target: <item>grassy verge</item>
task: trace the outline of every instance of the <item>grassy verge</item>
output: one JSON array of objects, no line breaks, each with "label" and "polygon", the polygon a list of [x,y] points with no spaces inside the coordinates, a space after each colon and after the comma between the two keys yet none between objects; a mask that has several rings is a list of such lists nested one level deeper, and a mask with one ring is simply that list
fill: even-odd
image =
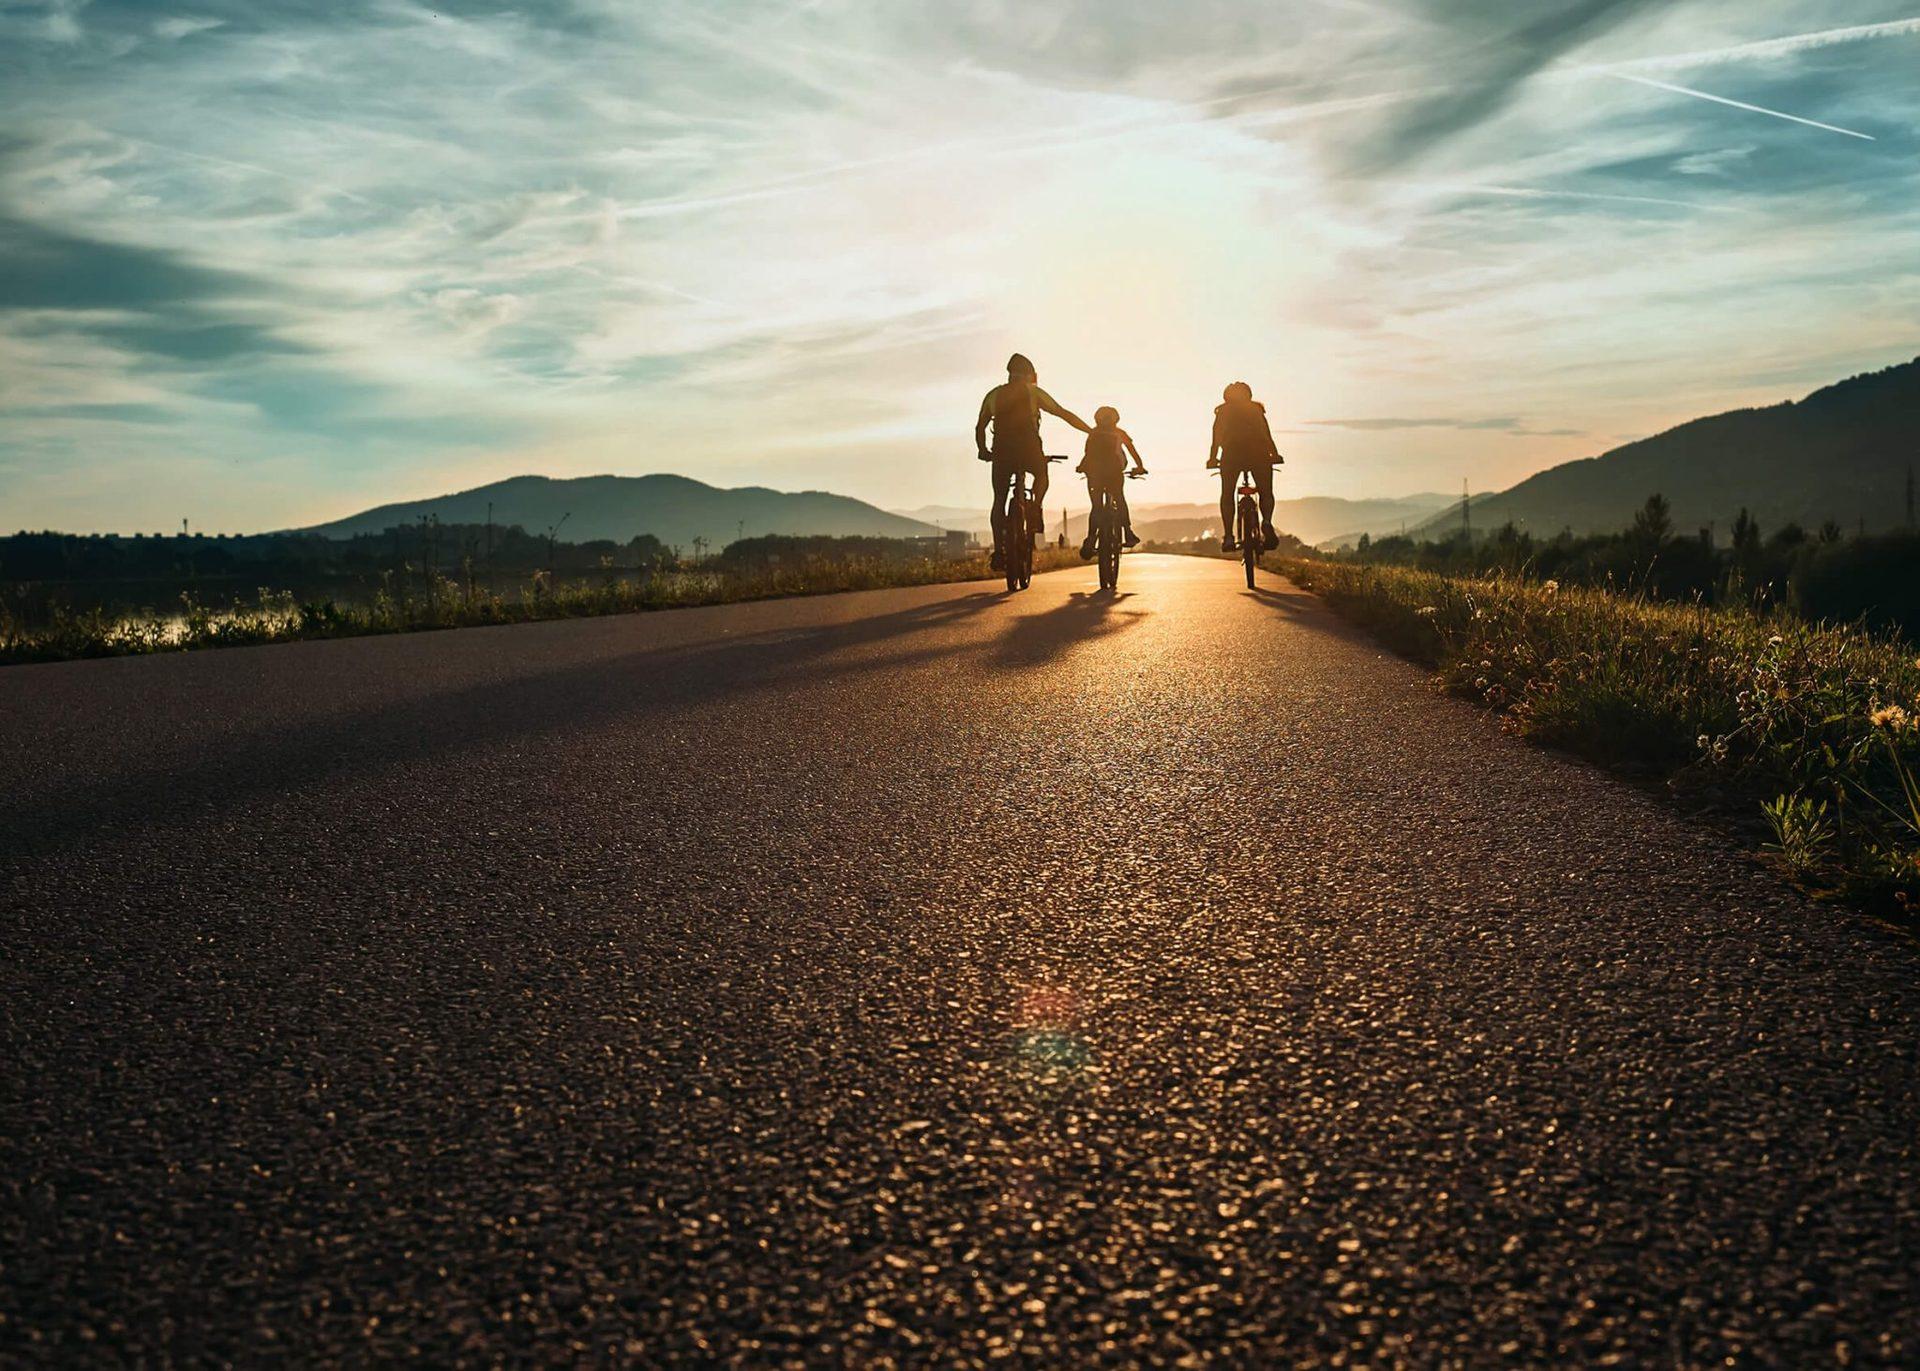
[{"label": "grassy verge", "polygon": [[1845,894],[1881,912],[1920,916],[1920,665],[1909,648],[1850,629],[1809,624],[1792,617],[1657,602],[1512,578],[1466,579],[1388,566],[1282,558],[1278,569],[1390,644],[1438,670],[1445,688],[1497,710],[1514,731],[1698,798],[1722,801],[1766,825],[1769,852],[1812,890]]},{"label": "grassy verge", "polygon": [[[703,570],[664,571],[636,580],[613,579],[553,582],[541,574],[514,592],[499,595],[444,579],[424,589],[377,592],[367,604],[342,604],[330,599],[302,602],[291,594],[262,589],[255,603],[215,608],[186,599],[172,612],[59,611],[45,624],[29,628],[0,614],[0,665],[552,620],[805,595],[988,579],[992,575],[984,555],[962,560],[855,559],[826,561],[756,573]],[[1037,572],[1082,565],[1075,551],[1046,548],[1036,552]]]}]

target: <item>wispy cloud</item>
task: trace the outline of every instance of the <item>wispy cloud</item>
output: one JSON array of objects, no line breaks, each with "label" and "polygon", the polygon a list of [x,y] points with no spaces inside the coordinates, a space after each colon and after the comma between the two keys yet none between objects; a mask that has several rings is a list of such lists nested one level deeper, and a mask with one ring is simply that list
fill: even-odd
[{"label": "wispy cloud", "polygon": [[1722,176],[1751,159],[1758,150],[1757,145],[1747,144],[1688,154],[1674,161],[1674,170],[1680,174],[1692,176]]},{"label": "wispy cloud", "polygon": [[170,16],[154,21],[153,32],[162,39],[177,40],[220,27],[226,22],[222,19],[199,16]]},{"label": "wispy cloud", "polygon": [[1445,84],[1428,97],[1397,108],[1385,120],[1358,159],[1358,165],[1373,172],[1403,166],[1454,136],[1484,123],[1517,101],[1528,81],[1586,43],[1650,9],[1656,0],[1537,0],[1532,5],[1461,9],[1430,0],[1430,12],[1445,19],[1437,38],[1422,39],[1423,54],[1407,53],[1409,64],[1444,74]]},{"label": "wispy cloud", "polygon": [[1464,431],[1495,431],[1513,436],[1534,437],[1582,436],[1583,431],[1575,429],[1536,429],[1528,427],[1525,420],[1512,416],[1473,418],[1435,416],[1431,417],[1405,417],[1322,419],[1306,420],[1309,425],[1320,428],[1337,428],[1365,432],[1392,432],[1423,429],[1448,429]]},{"label": "wispy cloud", "polygon": [[1621,194],[1593,191],[1495,185],[1456,185],[1435,184],[1429,188],[1439,193],[1466,196],[1482,196],[1529,200],[1564,200],[1635,205],[1645,205],[1710,212],[1725,212],[1732,207],[1665,197]]}]

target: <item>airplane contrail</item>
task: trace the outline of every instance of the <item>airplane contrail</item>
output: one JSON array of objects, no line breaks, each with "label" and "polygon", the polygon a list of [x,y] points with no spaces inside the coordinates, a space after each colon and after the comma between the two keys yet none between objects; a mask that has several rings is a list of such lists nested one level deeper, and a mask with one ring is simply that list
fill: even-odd
[{"label": "airplane contrail", "polygon": [[1867,141],[1877,141],[1872,135],[1809,119],[1777,110],[1728,98],[1691,88],[1615,70],[1605,70],[1600,73],[1621,80],[1724,105]]},{"label": "airplane contrail", "polygon": [[1628,69],[1647,70],[1671,69],[1791,55],[1833,46],[1875,39],[1920,35],[1920,17],[1809,32],[1731,45],[1720,48],[1587,65],[1580,69],[1616,71]]}]

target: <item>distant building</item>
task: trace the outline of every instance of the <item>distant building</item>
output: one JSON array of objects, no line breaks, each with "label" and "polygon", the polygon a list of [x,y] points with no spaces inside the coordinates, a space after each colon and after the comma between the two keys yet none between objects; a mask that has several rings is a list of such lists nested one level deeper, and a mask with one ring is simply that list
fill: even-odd
[{"label": "distant building", "polygon": [[917,550],[932,558],[961,558],[967,555],[970,544],[974,541],[973,536],[962,530],[946,530],[937,534],[912,537],[906,540]]}]

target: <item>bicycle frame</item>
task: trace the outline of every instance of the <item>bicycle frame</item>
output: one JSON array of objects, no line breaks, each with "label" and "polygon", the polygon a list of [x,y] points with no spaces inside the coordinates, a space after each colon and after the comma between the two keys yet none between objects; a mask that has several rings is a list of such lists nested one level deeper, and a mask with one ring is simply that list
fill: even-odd
[{"label": "bicycle frame", "polygon": [[[1117,491],[1107,487],[1096,485],[1090,476],[1089,483],[1090,510],[1089,515],[1089,533],[1094,542],[1099,567],[1101,589],[1117,589],[1119,560],[1123,552],[1123,525]],[[1129,470],[1125,475],[1129,480],[1140,474]]]},{"label": "bicycle frame", "polygon": [[1249,474],[1242,472],[1237,492],[1238,500],[1236,511],[1236,539],[1239,543],[1248,589],[1255,588],[1255,577],[1260,551],[1264,549],[1264,533],[1258,501],[1258,489]]},{"label": "bicycle frame", "polygon": [[1122,538],[1118,503],[1110,490],[1090,484],[1090,531],[1094,540],[1099,569],[1099,581],[1102,589],[1116,588]]},{"label": "bicycle frame", "polygon": [[[1007,491],[1003,513],[1000,549],[1009,592],[1027,588],[1031,584],[1034,537],[1032,517],[1034,510],[1031,482],[1034,472],[1016,469]],[[1064,461],[1062,457],[1048,456],[1048,462]]]}]

